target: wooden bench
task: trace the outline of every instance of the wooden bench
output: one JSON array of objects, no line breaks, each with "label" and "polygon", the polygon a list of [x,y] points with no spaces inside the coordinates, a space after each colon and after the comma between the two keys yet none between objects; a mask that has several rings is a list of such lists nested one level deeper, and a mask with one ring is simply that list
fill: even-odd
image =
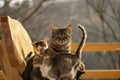
[{"label": "wooden bench", "polygon": [[[120,55],[120,43],[114,42],[110,42],[112,43],[108,42],[106,43],[86,43],[85,47],[83,49],[84,52],[98,52],[109,51],[113,51],[116,52],[114,51],[118,52],[118,55]],[[87,79],[88,78],[93,78],[91,79],[96,78],[105,78],[103,79],[110,78],[120,78],[120,70],[118,69],[114,69],[112,70],[88,70],[84,71],[86,72],[83,76],[83,78]],[[72,46],[72,51],[75,51],[78,45],[78,43],[73,43]]]},{"label": "wooden bench", "polygon": [[[0,71],[0,80],[22,80],[21,76],[20,76],[23,71],[25,67],[24,57],[31,51],[33,51],[32,44],[30,43],[32,43],[29,37],[29,36],[26,31],[20,23],[16,20],[10,18],[10,17],[7,16],[5,17],[0,18],[0,27],[2,28],[2,32],[3,36],[1,40],[0,41],[0,61],[2,65],[2,71]],[[120,78],[120,70],[87,70],[84,72],[86,72],[83,76],[83,78],[115,78]],[[89,52],[102,51],[113,51],[117,49],[120,49],[120,43],[86,43],[85,48],[84,46],[83,51]],[[72,51],[75,51],[78,45],[78,43],[73,43],[72,46]]]}]

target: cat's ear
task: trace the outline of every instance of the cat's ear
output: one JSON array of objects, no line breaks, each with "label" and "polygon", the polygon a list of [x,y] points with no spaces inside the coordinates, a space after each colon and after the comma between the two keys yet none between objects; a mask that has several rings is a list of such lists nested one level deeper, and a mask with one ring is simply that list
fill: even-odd
[{"label": "cat's ear", "polygon": [[38,42],[34,42],[33,44],[32,42],[33,48],[37,48],[38,46]]},{"label": "cat's ear", "polygon": [[40,40],[42,41],[32,43],[33,47],[36,48],[39,46],[44,47],[48,46],[47,45],[47,41],[45,40]]},{"label": "cat's ear", "polygon": [[56,29],[56,28],[52,23],[51,28],[51,32],[54,33],[55,33]]},{"label": "cat's ear", "polygon": [[70,32],[72,31],[72,25],[71,24],[67,26],[67,31]]}]

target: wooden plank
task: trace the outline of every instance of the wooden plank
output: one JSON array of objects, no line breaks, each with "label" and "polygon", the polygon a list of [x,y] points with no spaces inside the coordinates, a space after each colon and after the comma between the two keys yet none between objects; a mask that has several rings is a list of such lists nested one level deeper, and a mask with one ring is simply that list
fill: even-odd
[{"label": "wooden plank", "polygon": [[[110,78],[120,78],[120,70],[86,70],[84,75],[81,77],[85,79],[92,78],[92,79],[95,78],[105,78],[103,79]],[[1,79],[5,78],[3,73],[4,72],[0,71],[0,79]]]},{"label": "wooden plank", "polygon": [[83,78],[86,78],[84,79],[89,78],[93,78],[91,79],[96,78],[105,78],[103,79],[108,78],[120,78],[120,70],[86,70],[84,76],[83,74]]},{"label": "wooden plank", "polygon": [[7,80],[22,80],[22,78],[20,74],[21,73],[22,73],[25,68],[25,64],[24,59],[29,53],[29,52],[33,52],[33,49],[32,42],[28,34],[27,33],[27,32],[19,21],[13,19],[7,16],[3,17],[1,17],[0,20],[0,24],[1,22],[0,26],[2,30],[2,39],[0,41],[0,60],[2,68],[3,71]]},{"label": "wooden plank", "polygon": [[[120,43],[118,42],[119,43],[115,42],[110,42],[112,43],[108,42],[106,43],[102,42],[104,43],[86,43],[83,49],[83,51],[89,52],[102,51],[113,51],[117,49],[120,49]],[[71,47],[72,51],[76,51],[77,47],[79,44],[77,43],[73,43],[72,45],[72,49]]]},{"label": "wooden plank", "polygon": [[24,71],[25,65],[24,58],[30,53],[28,52],[32,52],[34,53],[33,49],[32,42],[27,32],[19,21],[16,20],[9,17],[10,16],[4,16],[6,17],[1,17],[0,22],[1,22],[1,26],[3,37],[4,42],[5,40],[5,45],[4,45],[7,51],[7,55],[9,59],[9,61],[13,67],[14,67],[18,68],[21,73],[22,73],[23,69]]},{"label": "wooden plank", "polygon": [[8,54],[6,48],[5,47],[5,43],[3,39],[1,40],[0,41],[0,60],[2,63],[1,67],[2,65],[2,69],[6,78],[6,80],[22,80],[19,70],[18,71],[17,67],[13,67],[9,61],[8,55],[6,54]]},{"label": "wooden plank", "polygon": [[3,72],[4,71],[0,71],[0,80],[7,80]]}]

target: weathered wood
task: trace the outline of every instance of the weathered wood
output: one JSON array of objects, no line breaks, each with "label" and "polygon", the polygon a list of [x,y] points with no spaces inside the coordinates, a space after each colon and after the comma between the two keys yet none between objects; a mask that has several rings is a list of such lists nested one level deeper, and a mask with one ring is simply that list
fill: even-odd
[{"label": "weathered wood", "polygon": [[[0,59],[2,63],[1,67],[2,65],[2,70],[5,76],[5,77],[3,76],[1,76],[5,78],[6,77],[7,80],[22,80],[21,75],[20,77],[20,73],[16,67],[13,67],[9,61],[8,55],[6,54],[8,54],[5,46],[5,41],[4,40],[0,40]],[[1,75],[3,75],[2,73]]]},{"label": "weathered wood", "polygon": [[33,49],[32,43],[30,38],[26,31],[21,24],[21,23],[16,20],[13,19],[7,16],[5,17],[1,17],[0,20],[0,27],[2,30],[2,40],[0,40],[0,60],[3,72],[7,80],[22,80],[21,75],[21,74],[25,68],[25,63],[24,59],[29,53],[30,52],[34,52]]},{"label": "weathered wood", "polygon": [[84,76],[83,74],[83,78],[93,78],[91,79],[96,78],[105,78],[103,79],[110,78],[120,78],[120,70],[86,70]]},{"label": "weathered wood", "polygon": [[9,60],[9,61],[13,67],[16,67],[21,70],[19,71],[21,72],[23,71],[25,66],[24,59],[27,55],[29,52],[33,52],[33,49],[31,40],[25,29],[23,27],[21,23],[16,20],[13,19],[7,16],[5,17],[3,17],[0,19],[2,31],[3,37],[4,42],[5,40],[5,45],[4,45],[6,49]]},{"label": "weathered wood", "polygon": [[[89,78],[93,79],[98,78],[105,78],[103,79],[112,78],[120,78],[120,70],[85,70],[85,74],[81,77],[84,79],[88,79]],[[0,79],[6,78],[5,77],[2,71],[0,71]]]},{"label": "weathered wood", "polygon": [[4,71],[0,71],[0,80],[7,80],[3,72]]},{"label": "weathered wood", "polygon": [[[118,42],[119,43],[115,42],[113,42],[109,43],[111,42],[105,43],[101,43],[103,42],[99,43],[86,43],[83,49],[83,51],[89,52],[102,51],[113,51],[117,49],[120,49],[120,43]],[[72,49],[71,47],[72,51],[76,51],[77,47],[79,44],[80,43],[73,43],[72,45]]]}]

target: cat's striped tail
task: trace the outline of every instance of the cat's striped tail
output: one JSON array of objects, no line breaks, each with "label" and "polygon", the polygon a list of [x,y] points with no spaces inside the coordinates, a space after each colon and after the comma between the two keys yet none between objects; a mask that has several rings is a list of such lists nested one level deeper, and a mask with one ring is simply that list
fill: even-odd
[{"label": "cat's striped tail", "polygon": [[78,24],[78,26],[82,31],[82,36],[83,34],[82,39],[80,42],[78,47],[76,51],[76,57],[77,57],[81,60],[82,53],[81,53],[86,41],[87,35],[86,31],[84,27],[82,25]]}]

